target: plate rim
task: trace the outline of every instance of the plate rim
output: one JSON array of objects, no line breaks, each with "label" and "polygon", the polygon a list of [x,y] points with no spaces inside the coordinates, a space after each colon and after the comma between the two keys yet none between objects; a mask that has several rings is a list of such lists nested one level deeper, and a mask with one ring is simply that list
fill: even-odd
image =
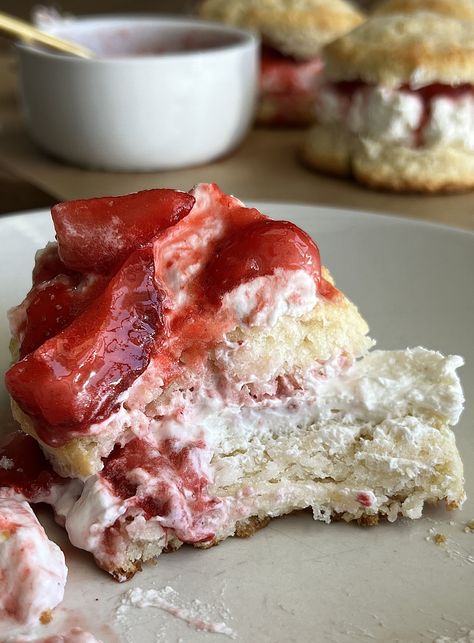
[{"label": "plate rim", "polygon": [[[275,201],[255,200],[249,199],[245,201],[245,206],[265,209],[273,206],[293,208],[315,209],[320,211],[325,210],[336,215],[344,216],[370,218],[376,223],[401,225],[402,226],[424,228],[436,230],[443,232],[456,233],[473,238],[474,240],[474,230],[432,221],[426,221],[422,219],[394,214],[381,211],[339,207],[305,202],[303,203],[287,201]],[[49,208],[33,208],[35,209],[24,210],[0,214],[0,228],[5,220],[10,220],[22,216],[30,216],[41,214],[50,214]]]}]

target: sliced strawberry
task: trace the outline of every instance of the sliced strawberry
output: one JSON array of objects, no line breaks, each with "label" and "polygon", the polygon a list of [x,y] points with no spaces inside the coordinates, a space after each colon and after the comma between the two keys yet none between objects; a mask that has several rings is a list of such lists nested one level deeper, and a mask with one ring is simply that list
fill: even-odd
[{"label": "sliced strawberry", "polygon": [[85,272],[108,272],[122,263],[130,252],[148,242],[162,230],[174,224],[189,213],[195,201],[194,197],[187,193],[166,189],[154,189],[116,197],[107,197],[61,203],[52,208],[52,215],[59,245],[59,253],[62,260],[69,269]]},{"label": "sliced strawberry", "polygon": [[306,233],[290,222],[266,219],[248,225],[235,235],[225,240],[205,269],[204,283],[209,299],[215,303],[219,302],[224,294],[234,289],[239,285],[256,277],[272,274],[276,268],[284,268],[290,270],[302,269],[313,275],[317,285],[320,281],[320,259],[318,247]]},{"label": "sliced strawberry", "polygon": [[41,439],[52,446],[58,446],[70,440],[72,435],[87,431],[92,423],[102,420],[112,412],[118,396],[147,368],[152,348],[158,335],[164,331],[162,304],[164,295],[155,283],[152,246],[147,246],[135,251],[111,280],[104,291],[86,311],[78,317],[63,331],[43,344],[35,351],[11,367],[6,376],[7,388],[22,409],[34,418],[36,431]]},{"label": "sliced strawberry", "polygon": [[39,288],[34,289],[29,296],[29,304],[25,314],[25,322],[22,329],[24,333],[20,349],[20,358],[24,357],[35,350],[47,340],[60,332],[70,324],[103,290],[107,283],[107,278],[100,276],[95,276],[78,283],[77,277],[60,275]]}]

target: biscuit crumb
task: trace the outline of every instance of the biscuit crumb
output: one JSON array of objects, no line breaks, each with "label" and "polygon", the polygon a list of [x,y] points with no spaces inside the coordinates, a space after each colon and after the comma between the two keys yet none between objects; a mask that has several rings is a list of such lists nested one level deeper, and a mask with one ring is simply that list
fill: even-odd
[{"label": "biscuit crumb", "polygon": [[52,612],[51,610],[46,610],[41,613],[41,614],[39,619],[41,623],[41,624],[45,625],[50,623],[53,619]]},{"label": "biscuit crumb", "polygon": [[447,541],[447,539],[445,535],[440,533],[436,533],[433,537],[435,544],[440,545],[445,544]]},{"label": "biscuit crumb", "polygon": [[474,533],[474,519],[473,519],[469,521],[465,524],[464,531],[466,533]]}]

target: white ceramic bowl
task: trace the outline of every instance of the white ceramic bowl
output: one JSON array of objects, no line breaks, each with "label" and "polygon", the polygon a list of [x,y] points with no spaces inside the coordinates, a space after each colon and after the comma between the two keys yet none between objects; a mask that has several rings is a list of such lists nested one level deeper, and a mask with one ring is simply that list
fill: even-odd
[{"label": "white ceramic bowl", "polygon": [[255,110],[258,76],[258,38],[243,30],[188,18],[123,16],[88,18],[54,24],[48,31],[88,46],[99,54],[99,58],[90,60],[75,58],[34,47],[19,45],[20,85],[25,117],[31,136],[41,148],[62,159],[85,167],[118,171],[146,171],[178,168],[205,163],[228,153],[239,144],[251,125]]}]

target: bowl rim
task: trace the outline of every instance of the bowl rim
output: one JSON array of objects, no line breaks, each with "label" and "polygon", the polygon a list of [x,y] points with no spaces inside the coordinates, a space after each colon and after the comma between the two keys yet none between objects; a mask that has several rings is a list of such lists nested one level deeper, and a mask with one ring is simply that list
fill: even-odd
[{"label": "bowl rim", "polygon": [[66,54],[31,44],[19,42],[15,43],[15,47],[19,52],[36,57],[75,64],[87,65],[108,64],[141,64],[153,62],[186,59],[193,57],[209,57],[228,54],[237,50],[258,49],[261,43],[260,35],[255,31],[234,26],[202,19],[198,17],[167,14],[139,13],[141,14],[109,14],[87,15],[77,17],[57,22],[45,31],[54,35],[60,35],[63,29],[72,28],[76,25],[87,25],[94,26],[107,25],[111,27],[143,23],[161,25],[172,24],[177,26],[198,27],[198,31],[208,30],[212,32],[217,32],[240,37],[234,42],[213,47],[152,54],[144,56],[136,55],[126,55],[102,56],[95,58],[83,58]]}]

